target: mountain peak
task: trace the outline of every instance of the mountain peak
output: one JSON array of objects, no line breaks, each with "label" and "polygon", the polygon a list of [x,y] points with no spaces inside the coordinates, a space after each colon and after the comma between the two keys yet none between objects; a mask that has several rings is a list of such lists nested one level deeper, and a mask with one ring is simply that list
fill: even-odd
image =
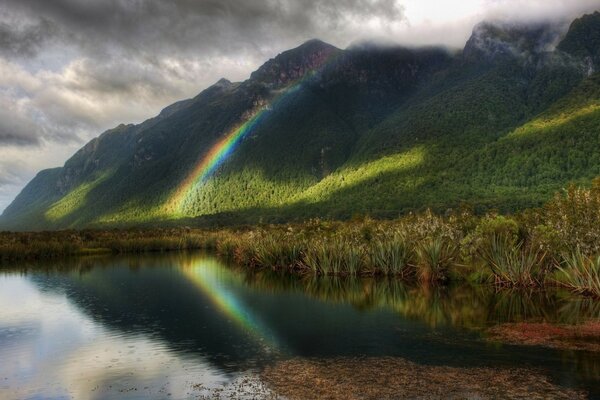
[{"label": "mountain peak", "polygon": [[220,78],[215,84],[215,85],[224,87],[228,87],[231,86],[232,82],[225,78]]},{"label": "mountain peak", "polygon": [[251,80],[261,82],[271,86],[277,87],[282,86],[303,77],[306,73],[316,70],[324,64],[333,56],[341,50],[334,46],[317,39],[312,39],[293,49],[281,53],[264,64],[256,71],[251,74]]},{"label": "mountain peak", "polygon": [[584,60],[589,64],[590,73],[597,69],[600,64],[600,12],[597,11],[591,14],[587,14],[577,19],[572,22],[567,33],[558,46],[558,49]]},{"label": "mountain peak", "polygon": [[484,21],[475,26],[471,36],[465,46],[463,53],[465,59],[469,61],[479,61],[488,62],[518,58],[528,59],[534,56],[554,50],[563,32],[554,24],[542,22],[528,24],[520,23],[510,23],[498,21]]}]

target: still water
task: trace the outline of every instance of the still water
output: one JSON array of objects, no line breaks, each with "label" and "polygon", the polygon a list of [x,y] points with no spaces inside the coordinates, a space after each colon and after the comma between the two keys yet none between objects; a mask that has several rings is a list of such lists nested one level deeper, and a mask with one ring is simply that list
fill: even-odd
[{"label": "still water", "polygon": [[[278,396],[277,387],[261,381],[261,370],[275,371],[288,360],[358,360],[352,373],[360,374],[361,361],[388,357],[425,368],[449,367],[451,372],[491,368],[502,370],[533,371],[556,387],[576,390],[585,397],[600,398],[600,352],[573,349],[567,350],[486,341],[486,328],[509,322],[530,321],[569,324],[600,320],[600,303],[559,292],[496,292],[486,287],[427,288],[407,286],[396,281],[364,279],[353,280],[282,276],[269,271],[253,272],[233,268],[204,253],[117,258],[87,258],[46,265],[22,265],[0,270],[0,399],[189,398]],[[305,377],[320,383],[320,377]]]}]

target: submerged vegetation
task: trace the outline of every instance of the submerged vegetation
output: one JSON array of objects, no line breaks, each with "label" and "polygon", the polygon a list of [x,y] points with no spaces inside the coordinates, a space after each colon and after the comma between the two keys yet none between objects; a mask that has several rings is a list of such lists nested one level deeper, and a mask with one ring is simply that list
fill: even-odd
[{"label": "submerged vegetation", "polygon": [[572,389],[564,389],[554,383],[542,374],[525,369],[442,366],[415,363],[403,358],[391,357],[338,357],[325,359],[312,359],[298,358],[280,361],[266,368],[261,374],[261,378],[269,389],[281,396],[293,400],[312,398],[324,398],[334,400],[429,398],[437,399],[498,398],[498,393],[502,393],[503,399],[525,399],[538,398],[571,399],[586,398],[586,394]]},{"label": "submerged vegetation", "polygon": [[557,195],[542,208],[508,216],[491,213],[479,217],[466,208],[439,216],[428,210],[421,214],[409,214],[395,220],[377,220],[367,217],[356,217],[348,221],[331,221],[312,219],[300,224],[270,225],[205,230],[184,228],[144,230],[72,231],[0,234],[0,259],[4,261],[46,258],[103,252],[123,253],[193,249],[209,249],[241,266],[324,276],[385,276],[422,282],[426,284],[441,284],[455,280],[466,280],[510,288],[541,287],[545,285],[560,285],[581,294],[600,297],[600,178],[589,188],[572,187]]}]

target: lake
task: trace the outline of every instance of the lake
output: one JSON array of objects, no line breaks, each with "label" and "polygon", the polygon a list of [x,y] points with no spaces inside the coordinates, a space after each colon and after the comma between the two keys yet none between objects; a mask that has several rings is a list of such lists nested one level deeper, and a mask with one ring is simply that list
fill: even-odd
[{"label": "lake", "polygon": [[209,254],[181,254],[117,257],[91,257],[44,264],[23,264],[0,270],[0,399],[85,399],[124,398],[128,399],[265,398],[383,398],[387,397],[456,398],[507,397],[600,398],[600,352],[576,345],[546,347],[490,338],[490,329],[512,323],[555,324],[579,324],[600,322],[600,302],[554,290],[533,292],[497,291],[488,286],[425,287],[405,284],[395,280],[322,278],[283,275],[270,271],[250,271],[226,265]]}]

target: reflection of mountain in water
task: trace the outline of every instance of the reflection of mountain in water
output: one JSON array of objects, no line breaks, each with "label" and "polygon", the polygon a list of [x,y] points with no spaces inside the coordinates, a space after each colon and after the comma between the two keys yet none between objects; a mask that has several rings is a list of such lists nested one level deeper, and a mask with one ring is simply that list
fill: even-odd
[{"label": "reflection of mountain in water", "polygon": [[394,281],[366,280],[315,279],[281,276],[267,271],[255,272],[226,268],[211,257],[183,255],[95,261],[88,265],[73,264],[74,270],[65,265],[66,273],[45,275],[35,273],[30,277],[42,290],[61,291],[87,315],[105,326],[129,334],[147,334],[165,341],[170,348],[186,356],[200,355],[223,371],[238,371],[284,356],[400,356],[418,363],[463,366],[524,366],[543,367],[560,382],[596,379],[600,368],[600,356],[582,352],[561,352],[554,350],[513,346],[492,346],[480,340],[472,328],[481,328],[495,323],[525,320],[571,322],[599,316],[598,303],[568,298],[558,292],[538,293],[506,292],[496,293],[483,287],[416,288]]}]

